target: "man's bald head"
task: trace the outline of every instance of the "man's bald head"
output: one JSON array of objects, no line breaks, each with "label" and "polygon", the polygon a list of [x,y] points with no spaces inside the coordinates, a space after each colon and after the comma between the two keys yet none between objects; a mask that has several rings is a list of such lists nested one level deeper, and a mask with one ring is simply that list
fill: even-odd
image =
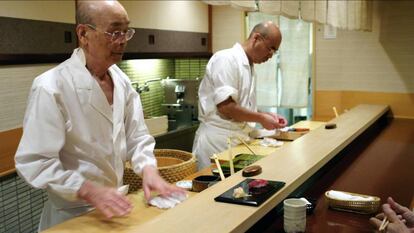
[{"label": "man's bald head", "polygon": [[257,63],[261,63],[266,61],[271,58],[278,49],[280,45],[282,38],[281,32],[277,26],[271,21],[267,21],[255,25],[250,34],[248,39],[244,42],[243,47],[249,60],[250,64]]},{"label": "man's bald head", "polygon": [[76,19],[76,23],[79,24],[89,24],[96,25],[97,23],[98,17],[108,11],[113,11],[115,7],[116,8],[122,10],[126,12],[122,5],[117,1],[115,0],[97,1],[93,1],[81,0],[77,2]]},{"label": "man's bald head", "polygon": [[[78,2],[76,14],[77,20],[77,25],[76,30],[79,43],[79,46],[83,49],[88,67],[92,69],[103,69],[105,72],[107,68],[121,60],[127,44],[127,40],[132,37],[127,38],[127,32],[131,32],[129,25],[130,22],[126,11],[122,5],[117,1],[104,0],[90,1],[79,0]],[[98,74],[102,72],[94,72]]]},{"label": "man's bald head", "polygon": [[278,27],[271,21],[266,21],[268,22],[263,22],[256,25],[255,25],[250,34],[248,39],[251,39],[255,33],[259,33],[261,35],[266,38],[272,35],[272,36],[279,37],[280,37],[281,40],[281,33]]}]

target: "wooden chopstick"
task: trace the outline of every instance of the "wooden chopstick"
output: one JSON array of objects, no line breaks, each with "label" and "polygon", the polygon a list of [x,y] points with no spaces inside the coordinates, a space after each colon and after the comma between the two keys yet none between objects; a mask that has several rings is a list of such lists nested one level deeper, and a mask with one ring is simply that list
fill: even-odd
[{"label": "wooden chopstick", "polygon": [[212,158],[214,159],[216,165],[219,172],[219,174],[222,181],[223,179],[224,181],[225,177],[221,168],[220,164],[218,160],[218,158],[216,154],[213,154]]},{"label": "wooden chopstick", "polygon": [[235,172],[234,171],[233,156],[232,153],[232,149],[231,138],[229,138],[231,137],[227,138],[228,150],[228,154],[230,169],[230,173],[232,176]]},{"label": "wooden chopstick", "polygon": [[334,112],[335,117],[338,117],[339,116],[337,110],[335,106],[332,107],[332,108]]},{"label": "wooden chopstick", "polygon": [[381,232],[384,231],[389,223],[389,221],[386,216],[385,216],[379,228],[380,233]]},{"label": "wooden chopstick", "polygon": [[248,148],[253,155],[257,155],[252,149],[243,139],[238,136],[236,136],[238,140]]}]

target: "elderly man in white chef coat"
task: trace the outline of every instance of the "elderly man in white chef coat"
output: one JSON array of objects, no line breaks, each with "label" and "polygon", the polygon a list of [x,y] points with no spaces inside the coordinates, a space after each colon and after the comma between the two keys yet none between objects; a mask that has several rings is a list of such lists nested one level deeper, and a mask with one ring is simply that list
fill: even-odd
[{"label": "elderly man in white chef coat", "polygon": [[[213,55],[207,65],[205,75],[199,87],[199,121],[201,122],[196,134],[193,147],[193,153],[198,157],[198,168],[201,169],[210,165],[210,157],[215,153],[224,151],[227,147],[227,139],[232,136],[236,136],[247,139],[249,131],[253,129],[256,122],[261,124],[265,129],[273,129],[286,126],[287,122],[285,118],[277,114],[261,112],[257,111],[255,91],[255,79],[254,64],[262,63],[268,60],[278,49],[282,39],[280,31],[276,25],[269,21],[258,24],[253,29],[247,40],[242,44],[236,43],[232,48],[219,51]],[[235,140],[232,140],[232,144],[235,144]]]},{"label": "elderly man in white chef coat", "polygon": [[143,188],[146,198],[150,198],[150,192],[155,191],[165,196],[184,191],[165,182],[158,174],[153,153],[155,142],[153,137],[149,135],[143,116],[140,98],[131,86],[127,76],[114,64],[121,61],[127,42],[134,34],[134,30],[129,28],[129,18],[123,6],[116,1],[101,1],[89,2],[79,1],[77,12],[78,23],[76,30],[80,45],[66,61],[36,78],[32,86],[23,125],[24,132],[15,157],[17,171],[32,187],[46,189],[49,197],[43,209],[39,230],[42,230],[80,214],[84,213],[94,207],[108,218],[127,215],[132,210],[132,205],[128,199],[116,190],[123,184],[124,162],[130,159],[134,170],[143,177]]}]

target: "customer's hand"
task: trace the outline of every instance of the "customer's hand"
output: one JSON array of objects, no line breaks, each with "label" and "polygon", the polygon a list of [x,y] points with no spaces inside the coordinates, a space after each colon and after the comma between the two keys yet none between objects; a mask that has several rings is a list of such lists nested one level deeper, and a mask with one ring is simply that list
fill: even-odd
[{"label": "customer's hand", "polygon": [[105,217],[110,218],[117,216],[124,216],[130,213],[132,209],[132,205],[128,199],[114,188],[100,186],[89,181],[85,181],[81,187],[78,192],[78,197],[84,200],[93,206],[99,211],[103,213]]},{"label": "customer's hand", "polygon": [[159,174],[157,169],[153,166],[148,165],[143,168],[142,177],[143,175],[143,187],[144,195],[147,201],[150,199],[151,195],[151,191],[153,191],[157,192],[162,196],[171,196],[173,193],[182,194],[184,195],[186,192],[185,190],[174,185],[172,185],[166,182]]},{"label": "customer's hand", "polygon": [[402,217],[405,221],[406,225],[410,228],[414,228],[414,212],[407,208],[394,201],[390,196],[387,200],[387,201],[390,206],[397,214],[402,216]]},{"label": "customer's hand", "polygon": [[390,197],[387,199],[387,203],[382,206],[383,213],[377,215],[377,216],[370,219],[371,224],[378,229],[380,226],[384,217],[386,216],[389,222],[388,226],[386,227],[384,232],[393,233],[414,233],[414,213],[407,208],[401,205],[396,202]]}]

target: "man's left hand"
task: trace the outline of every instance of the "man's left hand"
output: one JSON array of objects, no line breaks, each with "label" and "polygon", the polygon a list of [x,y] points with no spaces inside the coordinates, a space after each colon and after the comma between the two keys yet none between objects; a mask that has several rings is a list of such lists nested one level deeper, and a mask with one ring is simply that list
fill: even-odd
[{"label": "man's left hand", "polygon": [[151,191],[155,191],[157,192],[162,196],[170,196],[174,193],[183,194],[183,196],[186,192],[185,190],[174,185],[167,183],[159,174],[157,169],[153,166],[145,166],[142,173],[143,177],[143,189],[145,198],[148,202],[151,196]]}]

